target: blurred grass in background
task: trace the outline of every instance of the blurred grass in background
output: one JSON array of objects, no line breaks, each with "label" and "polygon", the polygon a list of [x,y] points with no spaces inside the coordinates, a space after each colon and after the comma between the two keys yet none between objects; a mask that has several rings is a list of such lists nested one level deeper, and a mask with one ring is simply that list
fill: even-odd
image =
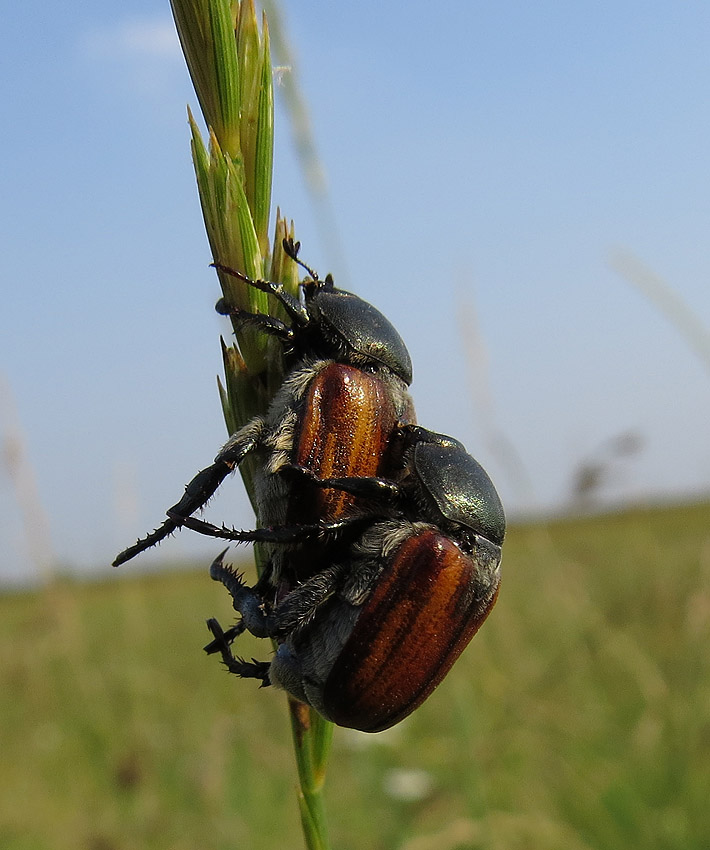
[{"label": "blurred grass in background", "polygon": [[[431,699],[403,724],[376,737],[337,729],[326,794],[333,845],[341,850],[479,850],[551,850],[710,847],[710,504],[631,510],[618,514],[511,528],[504,555],[504,579],[499,603],[482,630]],[[196,850],[302,847],[294,789],[296,780],[283,695],[231,677],[200,649],[209,637],[203,621],[212,614],[229,622],[230,604],[222,589],[209,580],[206,565],[198,571],[122,577],[101,583],[55,582],[44,590],[0,596],[0,846],[5,850]],[[266,659],[270,644],[243,637],[239,650]]]}]

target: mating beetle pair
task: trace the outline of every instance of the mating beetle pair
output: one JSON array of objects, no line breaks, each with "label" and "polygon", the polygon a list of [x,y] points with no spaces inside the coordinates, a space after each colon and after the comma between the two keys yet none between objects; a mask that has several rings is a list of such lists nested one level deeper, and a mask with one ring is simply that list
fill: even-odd
[{"label": "mating beetle pair", "polygon": [[[415,426],[413,407],[406,387],[411,380],[411,363],[402,339],[384,316],[358,297],[335,288],[330,279],[306,282],[302,304],[274,283],[249,280],[237,272],[218,267],[277,297],[293,323],[289,327],[270,316],[236,313],[242,319],[279,338],[293,350],[294,364],[264,417],[256,417],[230,439],[211,466],[196,475],[161,527],[117,557],[117,565],[157,542],[181,525],[224,539],[271,544],[269,567],[252,589],[218,558],[210,573],[225,584],[242,619],[225,633],[214,619],[208,622],[215,638],[206,650],[220,653],[230,671],[280,686],[338,724],[374,732],[392,725],[414,710],[437,686],[490,611],[497,593],[505,519],[496,491],[485,472],[457,441]],[[245,533],[218,527],[192,517],[248,454],[256,458],[257,530]],[[246,662],[232,656],[230,643],[244,630],[277,640],[278,649],[271,663]],[[284,242],[285,250],[296,262],[298,246]]]}]

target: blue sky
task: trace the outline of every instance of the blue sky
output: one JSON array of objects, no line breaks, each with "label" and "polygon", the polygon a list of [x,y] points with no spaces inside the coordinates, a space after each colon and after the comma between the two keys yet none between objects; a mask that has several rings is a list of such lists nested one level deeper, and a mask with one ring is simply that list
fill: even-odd
[{"label": "blue sky", "polygon": [[[285,3],[283,14],[327,181],[341,252],[321,229],[292,148],[288,118],[279,106],[274,203],[295,220],[305,260],[377,305],[395,323],[410,348],[415,366],[414,397],[422,424],[456,436],[488,467],[512,516],[531,509],[556,510],[568,504],[574,470],[619,434],[632,432],[642,439],[640,452],[619,462],[598,496],[601,504],[694,495],[710,491],[710,382],[707,368],[655,305],[609,264],[614,251],[622,250],[667,282],[704,325],[710,328],[710,74],[710,7],[704,2],[469,3]],[[19,5],[4,24],[2,62],[3,115],[1,193],[0,427],[5,442],[18,434],[49,529],[36,522],[29,538],[6,467],[0,468],[0,579],[33,574],[33,550],[46,546],[62,564],[104,570],[117,550],[159,522],[193,473],[209,462],[225,436],[214,382],[220,367],[218,334],[227,330],[212,309],[218,292],[200,216],[189,153],[185,106],[196,102],[174,36],[167,2]],[[246,527],[253,524],[238,479],[210,507],[210,518]],[[215,543],[183,531],[157,555],[211,557]]]}]

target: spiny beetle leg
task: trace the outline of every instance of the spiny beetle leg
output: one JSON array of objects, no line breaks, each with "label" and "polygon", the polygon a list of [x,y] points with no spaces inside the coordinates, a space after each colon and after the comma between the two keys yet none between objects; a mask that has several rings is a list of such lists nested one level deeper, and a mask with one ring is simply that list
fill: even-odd
[{"label": "spiny beetle leg", "polygon": [[253,678],[261,681],[261,687],[266,687],[271,684],[269,673],[271,665],[270,662],[260,662],[252,658],[251,662],[247,662],[243,658],[235,656],[231,652],[223,653],[223,662],[230,672],[243,678]]},{"label": "spiny beetle leg", "polygon": [[217,270],[241,280],[254,288],[274,296],[284,308],[289,316],[300,325],[305,326],[309,321],[308,311],[289,293],[285,291],[282,284],[260,279],[252,279],[237,270],[216,262],[212,264]]},{"label": "spiny beetle leg", "polygon": [[[167,511],[168,519],[161,526],[120,553],[114,561],[112,566],[119,566],[162,540],[183,525],[192,514],[204,506],[213,495],[224,480],[258,444],[263,426],[263,420],[256,418],[233,436],[225,445],[215,459],[213,464],[197,473],[187,485],[183,497]],[[212,536],[221,535],[203,530],[203,532]]]},{"label": "spiny beetle leg", "polygon": [[314,282],[319,282],[318,274],[298,257],[301,245],[301,242],[294,242],[292,238],[283,238],[282,246],[286,254],[295,262],[308,272]]},{"label": "spiny beetle leg", "polygon": [[210,569],[210,575],[213,580],[218,581],[224,585],[232,597],[234,610],[241,615],[245,628],[251,633],[258,637],[271,637],[275,634],[277,627],[277,621],[273,614],[266,614],[263,605],[264,601],[243,580],[242,574],[235,571],[231,566],[224,564],[223,560],[226,549],[212,562]]},{"label": "spiny beetle leg", "polygon": [[[222,629],[217,620],[211,619],[206,622],[209,629],[215,637],[214,643],[219,643],[218,651],[222,654],[222,661],[230,672],[243,678],[254,678],[260,680],[262,687],[270,685],[269,670],[271,666],[269,662],[260,662],[252,659],[250,663],[241,658],[234,656],[226,639],[226,634]],[[213,644],[209,644],[204,650],[208,651]]]},{"label": "spiny beetle leg", "polygon": [[258,444],[261,419],[256,419],[232,436],[217,456],[213,464],[198,473],[188,484],[180,501],[170,508],[167,513],[174,520],[184,519],[203,507],[214,494],[224,480]]},{"label": "spiny beetle leg", "polygon": [[[222,561],[226,550],[215,559],[210,568],[210,577],[224,585],[232,597],[234,609],[243,617],[235,628],[246,629],[255,636],[275,638],[289,633],[314,616],[316,610],[331,594],[343,571],[342,566],[333,565],[321,570],[287,594],[271,613],[265,612],[265,601],[258,591],[258,585],[252,589],[246,585],[241,574]],[[229,632],[224,633],[218,625],[208,620],[208,625],[217,640],[204,649],[211,652],[223,651]]]},{"label": "spiny beetle leg", "polygon": [[234,467],[220,461],[201,471],[194,477],[186,487],[184,495],[179,502],[167,511],[168,519],[160,527],[120,553],[113,562],[113,566],[119,566],[131,559],[143,551],[155,545],[183,525],[189,516],[203,506],[216,491],[222,482]]},{"label": "spiny beetle leg", "polygon": [[[220,527],[193,517],[183,517],[179,522],[183,526],[204,535],[234,542],[267,543],[281,544],[298,543],[316,537],[324,532],[323,526],[317,524],[309,525],[254,529],[250,531],[231,529],[224,526]],[[334,529],[333,533],[340,529]]]},{"label": "spiny beetle leg", "polygon": [[306,479],[316,486],[325,489],[336,489],[369,500],[387,500],[398,499],[401,494],[401,488],[394,482],[386,479],[375,477],[347,477],[319,478],[308,468],[294,464],[289,464],[281,470],[282,474],[293,475],[294,477]]},{"label": "spiny beetle leg", "polygon": [[265,314],[248,312],[238,308],[231,307],[223,297],[217,301],[215,308],[218,313],[237,320],[240,324],[255,326],[263,332],[276,337],[288,344],[292,344],[295,334],[289,326],[277,319]]},{"label": "spiny beetle leg", "polygon": [[145,550],[157,544],[179,527],[179,523],[169,518],[160,526],[145,537],[140,539],[133,545],[122,551],[113,561],[112,566],[117,567],[131,559]]},{"label": "spiny beetle leg", "polygon": [[322,521],[318,523],[289,526],[278,526],[271,528],[260,528],[252,530],[242,530],[230,529],[225,526],[220,527],[193,517],[176,518],[180,525],[210,537],[237,542],[263,543],[281,545],[302,543],[317,538],[328,538],[350,529],[358,530],[366,520],[362,517],[347,518],[328,522]]}]

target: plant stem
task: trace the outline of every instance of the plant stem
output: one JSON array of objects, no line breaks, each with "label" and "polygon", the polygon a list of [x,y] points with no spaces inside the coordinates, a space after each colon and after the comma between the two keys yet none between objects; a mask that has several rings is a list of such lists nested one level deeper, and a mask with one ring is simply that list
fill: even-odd
[{"label": "plant stem", "polygon": [[[271,197],[273,154],[273,92],[268,27],[264,15],[260,36],[253,0],[171,0],[177,31],[209,135],[207,146],[190,112],[191,146],[200,200],[213,259],[252,278],[265,278],[282,283],[294,295],[298,290],[298,269],[281,248],[284,237],[293,236],[293,228],[277,211],[272,250],[268,238]],[[255,416],[266,413],[271,399],[283,382],[284,372],[279,343],[260,332],[234,324],[236,344],[221,343],[226,379],[218,385],[226,424],[230,435]],[[329,847],[322,792],[333,727],[308,706],[288,698],[300,788],[299,799],[304,836],[309,850],[325,850]],[[231,305],[252,312],[279,314],[263,292],[219,272],[223,294]],[[249,459],[239,467],[255,510],[252,463]],[[258,570],[261,556],[257,547],[255,554]]]}]

